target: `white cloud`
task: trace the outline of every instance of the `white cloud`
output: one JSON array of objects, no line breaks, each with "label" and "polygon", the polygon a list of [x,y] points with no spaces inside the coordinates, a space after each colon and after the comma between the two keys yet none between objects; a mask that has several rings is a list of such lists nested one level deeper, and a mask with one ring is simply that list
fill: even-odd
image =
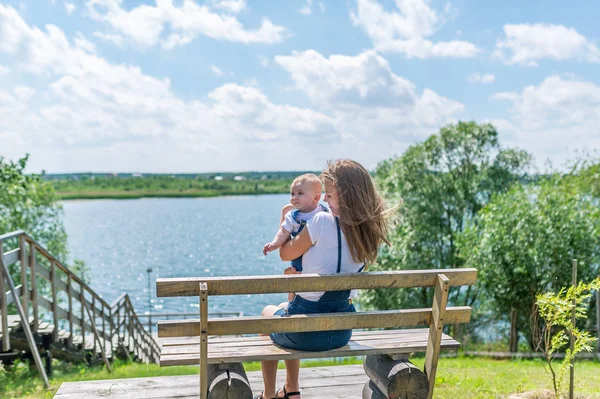
[{"label": "white cloud", "polygon": [[493,83],[495,80],[495,75],[493,74],[482,74],[478,72],[477,72],[468,76],[467,80],[471,83],[475,83],[488,84]]},{"label": "white cloud", "polygon": [[306,0],[306,2],[303,7],[298,10],[299,13],[305,15],[310,15],[312,12],[312,0]]},{"label": "white cloud", "polygon": [[65,1],[64,5],[67,12],[70,15],[74,12],[76,8],[75,4]]},{"label": "white cloud", "polygon": [[211,70],[215,75],[216,76],[224,76],[225,74],[221,69],[214,65],[211,66]]},{"label": "white cloud", "polygon": [[259,29],[247,30],[234,16],[215,13],[206,6],[202,6],[191,0],[184,0],[180,7],[174,5],[172,0],[157,1],[156,6],[142,5],[127,11],[122,6],[122,0],[88,0],[86,4],[89,15],[96,20],[106,22],[118,33],[129,38],[140,47],[149,47],[159,44],[168,49],[189,43],[200,35],[205,35],[214,39],[245,43],[276,43],[282,41],[286,31],[284,27],[273,24],[268,18],[263,18]]},{"label": "white cloud", "polygon": [[[333,55],[327,58],[312,49],[302,52],[295,52],[288,56],[275,56],[276,62],[290,73],[297,89],[306,93],[315,104],[334,115],[339,130],[344,133],[346,141],[353,142],[356,148],[375,147],[381,156],[390,155],[390,150],[406,146],[417,138],[422,138],[434,132],[442,125],[452,121],[453,115],[463,110],[464,106],[456,101],[440,96],[430,89],[424,89],[422,94],[418,94],[413,83],[393,73],[388,62],[374,51],[367,51],[355,56]],[[373,140],[375,136],[387,138],[382,141]]]},{"label": "white cloud", "polygon": [[[427,4],[426,0],[396,0],[397,11],[388,12],[375,0],[358,0],[356,13],[351,12],[351,19],[355,25],[362,26],[373,41],[376,49],[383,52],[400,52],[411,58],[450,57],[460,57],[465,58],[475,56],[479,51],[475,45],[469,42],[457,40],[434,42],[426,38],[433,36],[443,24],[444,16],[440,16]],[[446,12],[451,13],[453,8],[447,8]]]},{"label": "white cloud", "polygon": [[225,10],[232,13],[238,13],[246,8],[246,0],[212,0],[213,7]]},{"label": "white cloud", "polygon": [[5,75],[10,73],[10,68],[6,67],[2,65],[0,65],[0,76]]},{"label": "white cloud", "polygon": [[93,36],[112,43],[119,47],[123,45],[124,41],[123,37],[117,34],[106,34],[101,32],[95,31],[97,32],[93,32]]},{"label": "white cloud", "polygon": [[539,61],[543,59],[550,59],[558,61],[569,60],[575,60],[600,63],[600,49],[593,43],[580,34],[573,28],[568,28],[562,25],[536,24],[506,24],[504,28],[505,37],[497,40],[496,49],[493,55],[509,65],[518,64],[530,66],[537,66]]},{"label": "white cloud", "polygon": [[533,85],[525,87],[521,92],[505,92],[494,95],[493,99],[510,101],[511,105],[510,111],[510,120],[504,122],[510,133],[512,142],[534,153],[540,165],[548,158],[559,164],[568,159],[570,150],[600,148],[600,86],[591,82],[572,79],[567,79],[557,76],[550,76],[537,86]]},{"label": "white cloud", "polygon": [[14,159],[29,151],[32,155],[32,168],[52,170],[105,170],[109,168],[120,170],[228,170],[245,168],[264,169],[281,169],[288,165],[289,152],[280,150],[288,145],[298,149],[297,155],[308,164],[318,168],[327,157],[317,145],[327,146],[341,140],[332,117],[309,109],[272,103],[258,88],[227,84],[215,89],[204,98],[195,100],[182,100],[173,91],[169,80],[149,76],[136,66],[113,64],[86,49],[84,45],[70,41],[59,28],[49,25],[43,30],[28,25],[13,8],[0,4],[0,30],[12,33],[0,35],[0,53],[8,53],[24,70],[39,74],[35,80],[42,84],[36,90],[23,86],[0,90],[0,140],[3,144],[3,155]]}]

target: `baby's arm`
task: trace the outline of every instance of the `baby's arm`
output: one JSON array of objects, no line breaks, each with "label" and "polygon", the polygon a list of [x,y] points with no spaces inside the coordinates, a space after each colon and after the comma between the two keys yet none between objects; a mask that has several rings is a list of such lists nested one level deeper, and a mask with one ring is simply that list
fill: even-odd
[{"label": "baby's arm", "polygon": [[263,254],[265,255],[269,252],[273,251],[281,247],[290,237],[291,233],[286,230],[282,227],[281,227],[276,234],[272,242],[265,244],[263,248]]}]

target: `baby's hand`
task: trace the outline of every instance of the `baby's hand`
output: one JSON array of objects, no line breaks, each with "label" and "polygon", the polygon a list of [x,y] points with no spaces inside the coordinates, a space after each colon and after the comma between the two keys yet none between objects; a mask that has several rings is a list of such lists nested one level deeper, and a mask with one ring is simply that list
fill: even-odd
[{"label": "baby's hand", "polygon": [[266,256],[268,252],[269,252],[273,251],[277,249],[277,246],[271,242],[264,245],[263,250],[263,254]]},{"label": "baby's hand", "polygon": [[290,274],[301,274],[301,272],[297,271],[293,266],[287,267],[289,268],[284,269],[284,273],[285,275]]}]

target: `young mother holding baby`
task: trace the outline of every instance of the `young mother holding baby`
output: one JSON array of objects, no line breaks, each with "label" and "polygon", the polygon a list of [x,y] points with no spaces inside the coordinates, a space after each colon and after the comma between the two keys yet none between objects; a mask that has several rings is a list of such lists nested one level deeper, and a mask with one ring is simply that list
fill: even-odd
[{"label": "young mother holding baby", "polygon": [[[314,216],[300,233],[280,248],[280,256],[283,261],[289,261],[303,255],[303,274],[327,274],[360,272],[367,265],[376,259],[379,245],[383,242],[389,243],[386,238],[388,230],[386,219],[392,212],[386,210],[382,199],[376,190],[368,172],[364,167],[355,161],[342,159],[330,162],[321,175],[325,188],[325,200],[329,206],[331,213],[321,212]],[[356,312],[351,300],[357,295],[356,290],[297,293],[294,299],[287,308],[271,305],[264,308],[262,316],[270,316],[341,312]],[[340,347],[346,344],[351,338],[352,330],[340,330],[300,333],[271,333],[271,338],[276,344],[287,348],[308,351],[323,351]],[[264,384],[264,391],[256,396],[255,399],[266,399],[277,398],[300,399],[299,384],[300,360],[285,360],[286,370],[286,381],[282,389],[275,390],[278,360],[261,361]]]}]

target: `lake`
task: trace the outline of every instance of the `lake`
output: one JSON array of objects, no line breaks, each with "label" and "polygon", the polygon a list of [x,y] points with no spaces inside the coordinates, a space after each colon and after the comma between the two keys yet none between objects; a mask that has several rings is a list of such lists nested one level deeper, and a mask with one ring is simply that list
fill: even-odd
[{"label": "lake", "polygon": [[[208,198],[184,198],[121,200],[89,200],[63,201],[65,226],[67,231],[70,259],[83,259],[90,269],[91,287],[110,303],[125,291],[129,294],[138,314],[143,314],[152,308],[152,313],[178,312],[198,312],[198,297],[172,298],[155,298],[155,282],[157,277],[187,277],[280,274],[287,265],[279,259],[278,251],[263,257],[262,246],[272,239],[278,228],[281,207],[288,202],[289,194],[276,195],[246,196]],[[209,312],[240,311],[247,315],[258,315],[265,305],[279,303],[286,300],[287,294],[271,294],[266,295],[210,297]],[[150,289],[151,305],[148,300],[148,268],[152,268]]]}]

